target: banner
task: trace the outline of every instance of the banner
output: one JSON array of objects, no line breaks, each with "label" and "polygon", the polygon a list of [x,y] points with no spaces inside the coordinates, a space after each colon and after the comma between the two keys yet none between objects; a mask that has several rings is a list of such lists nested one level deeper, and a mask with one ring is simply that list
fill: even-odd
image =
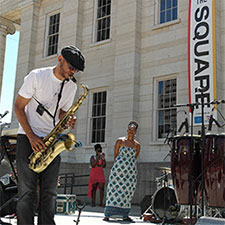
[{"label": "banner", "polygon": [[[188,41],[188,65],[189,87],[189,103],[201,103],[201,95],[204,99],[204,103],[208,103],[216,99],[216,57],[215,34],[215,0],[189,0],[189,18]],[[197,106],[199,107],[195,107],[194,114],[194,124],[197,125],[202,123],[202,112],[201,105]],[[214,105],[204,105],[204,122],[207,123],[212,112]],[[214,113],[214,119],[216,116]]]}]

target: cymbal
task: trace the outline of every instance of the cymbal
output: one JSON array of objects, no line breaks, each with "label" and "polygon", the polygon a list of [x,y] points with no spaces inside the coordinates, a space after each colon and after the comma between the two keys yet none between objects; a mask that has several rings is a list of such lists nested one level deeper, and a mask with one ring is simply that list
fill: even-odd
[{"label": "cymbal", "polygon": [[164,172],[171,173],[171,168],[167,167],[157,167],[156,169]]}]

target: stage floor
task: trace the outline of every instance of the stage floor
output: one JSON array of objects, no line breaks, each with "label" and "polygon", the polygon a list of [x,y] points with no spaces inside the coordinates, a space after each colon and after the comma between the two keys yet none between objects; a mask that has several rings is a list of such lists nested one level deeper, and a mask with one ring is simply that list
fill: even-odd
[{"label": "stage floor", "polygon": [[[118,224],[129,224],[129,222],[125,222],[120,219],[112,219],[108,222],[103,221],[104,215],[104,208],[99,206],[93,207],[87,205],[81,212],[79,225],[104,225],[111,224],[109,225]],[[56,225],[76,225],[76,221],[75,223],[74,220],[77,220],[78,212],[76,210],[75,214],[67,215],[56,214],[55,217]],[[131,213],[130,211],[130,216],[135,222],[135,224],[138,224],[149,223],[153,225],[155,223],[145,222],[141,219],[140,218],[140,207],[138,206],[132,206]],[[7,219],[3,218],[1,219],[5,222],[11,223],[12,225],[16,225],[16,219]]]}]

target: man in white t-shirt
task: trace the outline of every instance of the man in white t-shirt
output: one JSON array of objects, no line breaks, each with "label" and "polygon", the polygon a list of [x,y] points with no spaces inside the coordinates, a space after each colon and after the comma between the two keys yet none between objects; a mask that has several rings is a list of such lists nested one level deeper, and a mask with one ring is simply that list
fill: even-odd
[{"label": "man in white t-shirt", "polygon": [[[19,124],[19,128],[17,138],[16,161],[17,165],[18,183],[18,190],[19,198],[17,204],[17,209],[18,225],[30,225],[34,224],[34,220],[36,197],[38,181],[40,188],[40,196],[38,212],[38,225],[44,224],[55,225],[54,219],[56,191],[58,175],[60,163],[60,156],[58,155],[44,171],[40,173],[36,173],[29,168],[29,157],[33,151],[37,152],[46,148],[42,138],[49,134],[57,123],[65,114],[72,104],[74,99],[77,87],[75,83],[70,79],[76,72],[84,70],[85,62],[85,58],[79,49],[74,46],[67,46],[62,49],[61,53],[58,57],[58,64],[53,67],[42,68],[33,70],[25,77],[24,82],[18,93],[15,105],[15,111]],[[74,129],[76,118],[71,118],[67,124]]]}]

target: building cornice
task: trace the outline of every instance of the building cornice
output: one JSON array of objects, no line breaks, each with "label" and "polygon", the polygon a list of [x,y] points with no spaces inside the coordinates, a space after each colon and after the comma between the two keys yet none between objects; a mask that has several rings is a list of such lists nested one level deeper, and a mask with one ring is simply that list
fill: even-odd
[{"label": "building cornice", "polygon": [[40,6],[42,0],[20,0],[19,4],[18,5],[18,6],[20,10],[31,6],[33,5]]},{"label": "building cornice", "polygon": [[13,23],[9,20],[1,16],[0,17],[0,28],[4,28],[6,30],[7,34],[14,34],[16,30],[16,29]]}]

